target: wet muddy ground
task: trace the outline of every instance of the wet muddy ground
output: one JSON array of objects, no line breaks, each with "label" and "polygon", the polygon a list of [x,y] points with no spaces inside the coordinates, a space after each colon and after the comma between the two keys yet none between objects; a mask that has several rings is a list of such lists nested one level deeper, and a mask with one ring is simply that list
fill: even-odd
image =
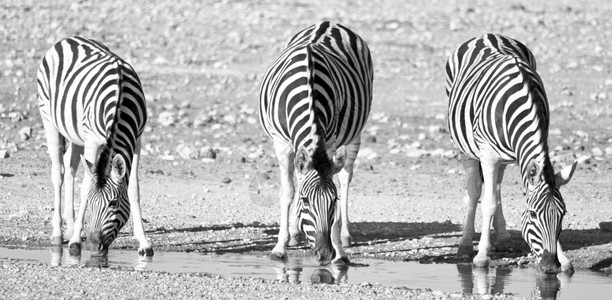
[{"label": "wet muddy ground", "polygon": [[[353,180],[349,208],[354,246],[346,250],[351,259],[376,259],[447,263],[470,262],[454,257],[464,218],[464,174],[445,127],[444,62],[452,50],[464,40],[491,30],[522,40],[533,51],[549,97],[551,113],[550,137],[551,155],[557,169],[575,160],[580,161],[573,180],[561,190],[568,206],[561,241],[576,269],[612,273],[612,233],[600,230],[600,223],[612,221],[610,212],[612,155],[612,58],[610,4],[602,0],[578,5],[571,1],[513,1],[502,4],[477,1],[387,1],[383,4],[365,1],[251,2],[233,1],[102,3],[83,1],[67,5],[30,1],[9,1],[0,6],[0,31],[5,39],[0,46],[0,154],[0,207],[0,246],[47,247],[51,230],[52,197],[49,160],[35,98],[35,75],[41,56],[57,40],[75,34],[98,39],[132,64],[141,77],[147,98],[150,121],[143,139],[143,157],[140,170],[142,205],[146,230],[156,250],[212,253],[265,254],[272,249],[278,230],[279,209],[273,201],[249,196],[252,179],[266,173],[274,183],[278,178],[272,146],[257,122],[258,85],[262,72],[291,33],[320,20],[331,19],[351,27],[370,44],[375,68],[374,101]],[[531,265],[532,260],[518,230],[524,203],[517,167],[509,167],[503,182],[504,211],[514,242],[511,252],[493,253],[493,266]],[[136,250],[129,223],[111,249]],[[290,249],[289,256],[305,256],[305,246]],[[27,265],[45,278],[49,267]],[[6,270],[23,267],[22,263],[2,263]],[[476,227],[480,231],[479,212]]]}]

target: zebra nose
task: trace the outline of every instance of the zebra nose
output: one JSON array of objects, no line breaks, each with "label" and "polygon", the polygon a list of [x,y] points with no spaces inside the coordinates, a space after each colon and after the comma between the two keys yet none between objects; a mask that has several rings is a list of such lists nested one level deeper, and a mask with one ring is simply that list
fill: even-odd
[{"label": "zebra nose", "polygon": [[103,256],[107,254],[107,250],[102,243],[102,235],[101,231],[97,230],[95,230],[89,233],[86,244],[88,250],[92,256]]},{"label": "zebra nose", "polygon": [[547,250],[545,250],[542,255],[540,262],[537,267],[538,272],[548,274],[554,273],[558,273],[560,270],[560,263],[558,260],[556,253],[554,254],[551,253]]}]

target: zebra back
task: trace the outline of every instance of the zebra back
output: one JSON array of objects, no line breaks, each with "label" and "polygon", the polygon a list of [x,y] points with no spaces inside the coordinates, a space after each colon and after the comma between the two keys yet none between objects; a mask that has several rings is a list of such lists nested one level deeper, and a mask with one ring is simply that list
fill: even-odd
[{"label": "zebra back", "polygon": [[79,37],[71,37],[58,42],[47,52],[40,65],[37,78],[39,106],[48,106],[48,109],[41,109],[42,117],[51,121],[68,141],[83,146],[87,143],[93,143],[104,146],[96,163],[96,168],[102,176],[107,169],[109,155],[119,154],[125,159],[127,175],[131,169],[131,164],[136,144],[144,129],[147,119],[145,98],[138,75],[128,63],[113,53],[104,45],[96,41]]},{"label": "zebra back", "polygon": [[371,59],[369,49],[360,37],[342,25],[328,22],[323,22],[304,29],[292,37],[264,75],[260,91],[260,120],[267,134],[272,137],[276,136],[293,145],[294,152],[302,146],[312,155],[318,139],[323,139],[328,152],[332,152],[339,146],[348,144],[359,135],[367,119],[371,105],[372,83],[373,76]]}]

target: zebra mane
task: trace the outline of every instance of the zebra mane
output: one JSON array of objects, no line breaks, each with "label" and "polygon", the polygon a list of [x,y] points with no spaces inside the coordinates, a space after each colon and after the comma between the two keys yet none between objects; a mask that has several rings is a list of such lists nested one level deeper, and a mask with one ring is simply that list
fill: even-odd
[{"label": "zebra mane", "polygon": [[108,172],[110,164],[111,149],[108,144],[103,146],[102,150],[98,156],[94,170],[94,174],[96,178],[95,182],[98,189],[102,189],[107,181],[108,176]]},{"label": "zebra mane", "polygon": [[[530,65],[521,58],[513,55],[520,73],[528,88],[528,94],[532,99],[533,108],[536,110],[536,119],[538,123],[538,127],[540,136],[540,145],[542,148],[542,174],[543,180],[551,186],[555,186],[555,177],[553,168],[548,153],[549,149],[548,144],[548,139],[549,119],[547,109],[547,101],[545,91],[540,79],[536,72],[532,69]],[[532,71],[528,72],[520,66],[524,65]],[[533,158],[537,157],[538,153],[533,153]],[[526,159],[525,163],[531,159]]]},{"label": "zebra mane", "polygon": [[312,46],[313,45],[309,44],[306,47],[306,54],[307,58],[309,75],[307,80],[308,92],[308,98],[310,101],[310,122],[312,122],[311,129],[312,138],[314,149],[311,159],[311,167],[317,172],[320,178],[330,173],[333,167],[332,161],[328,157],[326,149],[325,136],[322,125],[318,123],[318,119],[316,118],[317,110],[315,103],[315,95],[316,91],[314,86],[315,82],[315,69]]},{"label": "zebra mane", "polygon": [[317,127],[317,131],[315,134],[316,138],[316,142],[313,154],[311,160],[311,167],[318,173],[319,177],[323,177],[329,174],[331,174],[333,167],[332,161],[330,159],[327,154],[324,135],[319,127]]},{"label": "zebra mane", "polygon": [[[121,61],[117,58],[115,61],[117,73],[117,78],[116,82],[117,90],[116,99],[117,99],[114,110],[113,120],[107,136],[106,143],[103,147],[98,157],[95,168],[95,174],[98,178],[97,182],[98,188],[102,188],[109,176],[109,172],[112,168],[111,164],[113,152],[117,155],[122,155],[118,151],[111,151],[116,148],[116,135],[117,129],[121,115],[121,107],[123,98]],[[129,163],[127,159],[125,163]],[[125,171],[129,172],[129,168]]]}]

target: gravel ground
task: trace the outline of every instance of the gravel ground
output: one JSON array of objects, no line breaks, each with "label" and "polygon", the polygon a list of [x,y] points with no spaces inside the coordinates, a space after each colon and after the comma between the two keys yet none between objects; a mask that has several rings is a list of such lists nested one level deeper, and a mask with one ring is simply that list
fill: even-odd
[{"label": "gravel ground", "polygon": [[[557,169],[577,159],[580,163],[572,181],[562,190],[568,209],[560,239],[575,267],[612,273],[612,232],[600,230],[600,223],[610,222],[612,135],[612,44],[611,4],[604,0],[577,4],[573,1],[410,1],[322,1],[292,2],[262,1],[137,1],[128,3],[81,1],[73,3],[7,0],[0,7],[0,31],[4,39],[0,47],[0,219],[0,246],[41,247],[49,245],[52,194],[45,140],[35,101],[37,65],[46,50],[59,39],[76,34],[99,40],[132,64],[141,77],[147,98],[150,120],[143,139],[143,155],[140,172],[145,227],[156,251],[178,251],[266,253],[272,249],[278,230],[279,208],[271,201],[249,197],[249,186],[255,175],[268,174],[275,183],[277,170],[272,146],[258,124],[256,108],[260,76],[287,38],[301,28],[327,18],[349,26],[369,43],[375,66],[374,102],[352,185],[349,210],[355,247],[346,250],[349,256],[426,262],[457,263],[454,255],[464,217],[464,174],[445,128],[444,63],[451,51],[463,41],[488,31],[497,32],[522,40],[534,53],[548,94],[551,112],[550,153]],[[281,283],[191,275],[162,274],[111,269],[54,268],[30,262],[0,262],[0,277],[11,280],[0,286],[6,297],[29,298],[40,296],[64,298],[108,298],[119,287],[127,298],[202,295],[215,298],[248,297],[289,297],[354,298],[403,297],[442,298],[452,296],[433,292],[350,285],[331,286]],[[533,263],[518,230],[524,203],[517,167],[508,167],[505,178],[504,209],[514,244],[509,252],[493,253],[493,265],[515,265]],[[128,224],[111,248],[136,249],[138,243],[131,238],[133,228]],[[303,255],[305,247],[296,247],[288,255]]]}]

